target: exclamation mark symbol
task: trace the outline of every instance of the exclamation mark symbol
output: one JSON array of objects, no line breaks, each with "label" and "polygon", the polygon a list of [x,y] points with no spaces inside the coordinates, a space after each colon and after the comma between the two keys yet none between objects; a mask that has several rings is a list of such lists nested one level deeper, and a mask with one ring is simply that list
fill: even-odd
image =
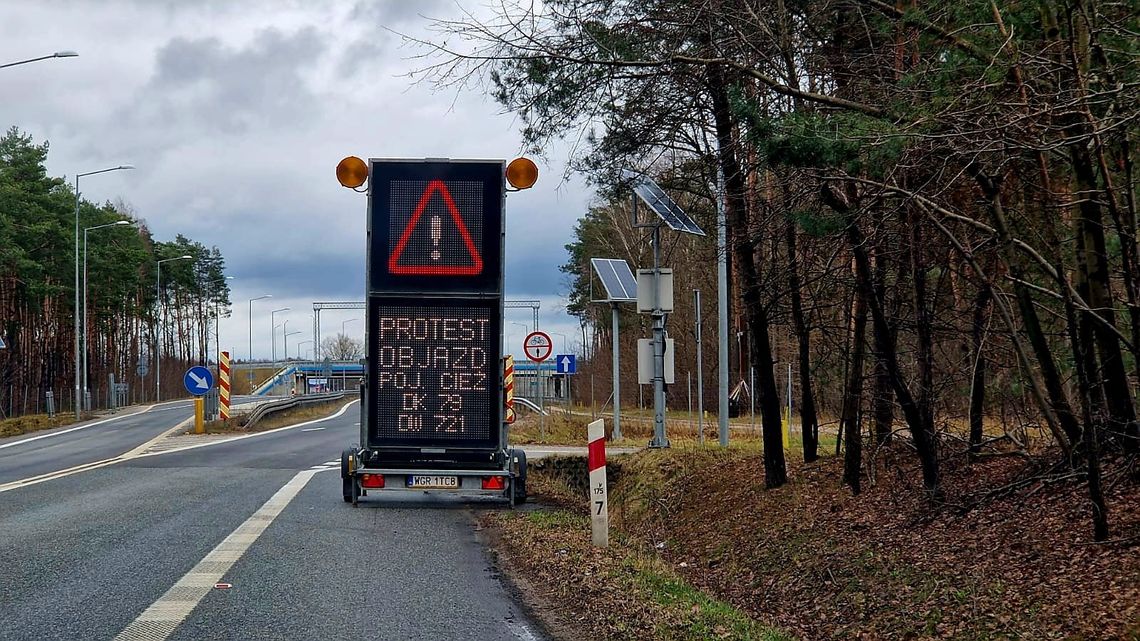
[{"label": "exclamation mark symbol", "polygon": [[442,222],[440,216],[433,216],[430,221],[431,227],[431,236],[434,249],[432,250],[430,255],[432,260],[440,261],[441,255],[439,245],[441,239],[442,229]]}]

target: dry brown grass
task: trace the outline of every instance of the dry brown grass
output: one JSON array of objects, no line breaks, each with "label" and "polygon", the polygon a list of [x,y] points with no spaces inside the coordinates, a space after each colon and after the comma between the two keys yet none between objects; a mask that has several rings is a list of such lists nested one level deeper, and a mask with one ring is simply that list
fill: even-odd
[{"label": "dry brown grass", "polygon": [[57,413],[53,419],[44,414],[27,415],[8,419],[0,420],[0,438],[26,434],[37,431],[68,425],[75,422],[74,415],[70,413]]}]

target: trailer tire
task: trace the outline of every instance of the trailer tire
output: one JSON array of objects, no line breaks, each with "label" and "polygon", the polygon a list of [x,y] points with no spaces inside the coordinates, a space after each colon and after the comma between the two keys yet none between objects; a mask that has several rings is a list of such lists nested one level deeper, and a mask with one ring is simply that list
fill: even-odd
[{"label": "trailer tire", "polygon": [[526,453],[520,449],[513,449],[512,454],[513,464],[517,464],[517,475],[512,479],[511,488],[512,493],[511,500],[512,505],[520,505],[526,502],[528,498],[526,485],[527,469]]},{"label": "trailer tire", "polygon": [[355,454],[354,450],[350,449],[346,449],[341,452],[340,468],[342,480],[342,497],[344,502],[349,503],[353,502],[353,494],[355,483],[355,479],[349,472],[349,466],[350,460]]}]

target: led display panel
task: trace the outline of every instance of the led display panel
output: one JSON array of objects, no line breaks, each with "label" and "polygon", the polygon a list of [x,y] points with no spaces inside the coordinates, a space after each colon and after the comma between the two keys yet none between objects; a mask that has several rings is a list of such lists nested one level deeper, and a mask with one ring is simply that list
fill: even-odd
[{"label": "led display panel", "polygon": [[501,292],[502,262],[503,163],[499,161],[373,161],[370,183],[369,216],[369,291],[375,293],[497,293]]},{"label": "led display panel", "polygon": [[501,299],[443,299],[376,296],[369,298],[368,366],[370,446],[387,446],[477,448],[495,448],[499,446],[502,397],[499,355],[501,351]]}]

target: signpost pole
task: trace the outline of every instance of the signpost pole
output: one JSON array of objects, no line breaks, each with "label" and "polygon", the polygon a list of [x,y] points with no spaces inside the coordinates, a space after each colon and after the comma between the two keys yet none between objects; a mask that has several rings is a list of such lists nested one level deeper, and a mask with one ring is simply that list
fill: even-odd
[{"label": "signpost pole", "polygon": [[204,396],[196,396],[194,401],[195,413],[195,425],[194,434],[204,434]]},{"label": "signpost pole", "polygon": [[612,367],[613,389],[613,423],[612,438],[619,441],[622,437],[620,418],[620,410],[621,406],[620,395],[620,376],[619,367],[620,359],[619,322],[618,303],[612,303]]},{"label": "signpost pole", "polygon": [[697,379],[697,402],[698,440],[700,445],[704,446],[703,411],[703,367],[702,350],[701,327],[701,298],[699,289],[694,289],[695,326]]},{"label": "signpost pole", "polygon": [[661,299],[660,240],[660,225],[653,228],[653,249],[654,257],[653,280],[654,291],[652,295],[653,303],[652,320],[653,342],[653,394],[654,416],[654,436],[649,445],[652,448],[668,448],[669,442],[665,433],[665,390],[664,386],[665,376],[664,361],[665,357],[664,318]]}]

